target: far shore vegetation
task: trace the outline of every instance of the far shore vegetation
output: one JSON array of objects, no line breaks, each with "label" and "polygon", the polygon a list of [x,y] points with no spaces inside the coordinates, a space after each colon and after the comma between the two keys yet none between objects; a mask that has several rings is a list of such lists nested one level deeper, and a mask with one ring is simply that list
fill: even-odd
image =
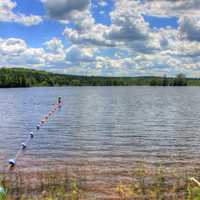
[{"label": "far shore vegetation", "polygon": [[51,86],[200,86],[200,78],[188,78],[183,74],[178,74],[175,78],[166,76],[160,77],[146,76],[148,77],[111,77],[89,76],[81,76],[61,74],[44,71],[35,70],[22,68],[0,68],[0,88],[23,87],[28,87]]}]

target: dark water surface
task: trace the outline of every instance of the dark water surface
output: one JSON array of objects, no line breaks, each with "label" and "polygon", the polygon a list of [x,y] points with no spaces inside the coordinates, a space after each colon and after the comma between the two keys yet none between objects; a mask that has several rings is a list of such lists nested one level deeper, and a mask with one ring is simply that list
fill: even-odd
[{"label": "dark water surface", "polygon": [[99,163],[104,163],[109,162],[119,166],[124,163],[131,165],[138,161],[145,161],[151,163],[160,163],[167,164],[180,162],[184,162],[188,164],[196,162],[200,157],[200,87],[62,87],[60,88],[38,88],[16,89],[0,89],[0,168],[4,166],[8,159],[13,157],[21,144],[27,137],[30,131],[34,130],[37,123],[48,111],[56,100],[58,96],[62,96],[64,101],[64,105],[62,109],[55,114],[36,136],[22,157],[25,165],[30,167],[31,163],[39,161],[56,162],[61,161],[72,162],[80,160]]}]

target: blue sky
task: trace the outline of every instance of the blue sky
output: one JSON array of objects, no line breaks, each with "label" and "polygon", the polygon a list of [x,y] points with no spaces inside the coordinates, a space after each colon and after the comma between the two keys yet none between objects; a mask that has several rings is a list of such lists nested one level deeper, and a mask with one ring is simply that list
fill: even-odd
[{"label": "blue sky", "polygon": [[[61,24],[56,21],[47,19],[44,20],[44,21],[36,26],[25,26],[22,24],[20,24],[12,22],[4,22],[0,23],[0,37],[5,38],[13,37],[14,38],[21,38],[25,40],[31,47],[41,47],[41,44],[49,40],[54,37],[62,38],[63,40],[62,32],[64,28],[64,24]],[[14,10],[14,12],[18,12],[22,13],[26,15],[30,15],[31,14],[41,16],[45,16],[45,9],[41,1],[37,0],[16,0],[17,6]]]},{"label": "blue sky", "polygon": [[184,73],[188,76],[193,77],[199,77],[200,73],[199,69],[200,65],[200,17],[198,13],[200,5],[197,0],[191,0],[189,4],[186,0],[175,2],[164,0],[153,1],[127,0],[56,0],[0,0],[0,54],[3,58],[0,62],[0,67],[23,67],[37,69],[42,69],[55,72],[64,73],[86,75],[121,76],[128,76],[163,75],[174,76],[178,73]]}]

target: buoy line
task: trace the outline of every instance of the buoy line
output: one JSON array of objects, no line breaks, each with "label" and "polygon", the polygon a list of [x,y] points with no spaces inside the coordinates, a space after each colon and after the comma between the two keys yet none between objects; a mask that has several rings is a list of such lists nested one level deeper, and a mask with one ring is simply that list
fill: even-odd
[{"label": "buoy line", "polygon": [[[48,114],[43,117],[36,126],[36,132],[38,132],[40,130],[41,126],[48,122],[48,121],[51,115],[52,116],[60,107],[61,109],[62,104],[63,104],[60,96],[58,99],[58,102],[54,104],[54,106],[48,113]],[[15,157],[16,158],[11,159],[8,161],[9,165],[10,168],[14,167],[16,164],[17,160],[22,152],[26,149],[28,145],[34,137],[34,132],[30,132],[29,136],[27,140],[21,144],[20,148],[17,153]]]},{"label": "buoy line", "polygon": [[[8,164],[9,164],[7,170],[5,171],[9,172],[12,169],[14,168],[21,153],[26,149],[28,145],[34,137],[36,133],[40,130],[41,126],[48,122],[49,118],[57,111],[61,108],[63,104],[62,99],[61,97],[58,97],[57,103],[53,104],[54,105],[52,109],[42,118],[36,126],[35,131],[29,133],[29,135],[26,141],[22,143],[18,151],[17,152],[15,157],[11,159],[9,159]],[[6,192],[6,190],[2,187],[1,186],[1,182],[0,185],[0,200],[3,194],[4,196]],[[5,178],[4,176],[3,180]]]}]

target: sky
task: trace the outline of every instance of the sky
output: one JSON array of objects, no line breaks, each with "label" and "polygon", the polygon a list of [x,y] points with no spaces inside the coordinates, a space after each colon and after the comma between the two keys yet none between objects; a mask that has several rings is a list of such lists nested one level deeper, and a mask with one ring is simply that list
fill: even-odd
[{"label": "sky", "polygon": [[179,73],[183,73],[189,77],[200,77],[200,0],[90,0],[0,0],[0,67],[22,67],[60,73],[79,75],[108,76],[175,76]]}]

